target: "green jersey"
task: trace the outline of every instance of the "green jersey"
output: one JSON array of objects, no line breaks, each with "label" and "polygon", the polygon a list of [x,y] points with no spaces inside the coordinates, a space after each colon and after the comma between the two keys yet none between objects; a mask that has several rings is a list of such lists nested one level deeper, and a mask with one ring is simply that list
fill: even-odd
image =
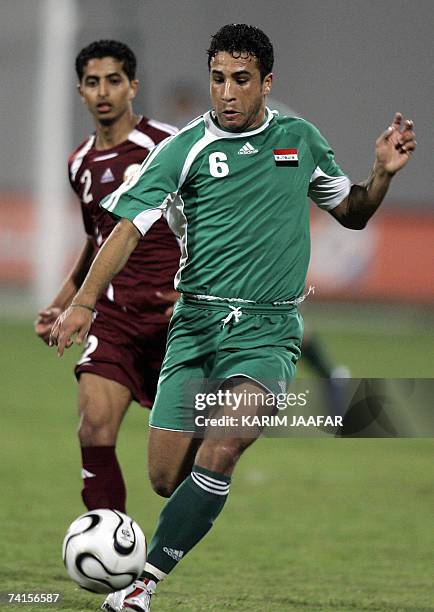
[{"label": "green jersey", "polygon": [[334,155],[327,142],[313,125],[299,118],[281,117],[267,108],[265,121],[257,128],[241,133],[225,131],[218,126],[212,110],[193,121],[176,135],[169,138],[153,149],[136,174],[100,203],[115,216],[129,218],[143,235],[161,215],[165,215],[171,228],[181,241],[180,267],[175,279],[175,287],[181,292],[211,298],[235,299],[269,303],[293,300],[303,293],[310,254],[310,241],[308,195],[322,208],[329,210],[335,207],[348,195],[351,184],[334,160]]}]

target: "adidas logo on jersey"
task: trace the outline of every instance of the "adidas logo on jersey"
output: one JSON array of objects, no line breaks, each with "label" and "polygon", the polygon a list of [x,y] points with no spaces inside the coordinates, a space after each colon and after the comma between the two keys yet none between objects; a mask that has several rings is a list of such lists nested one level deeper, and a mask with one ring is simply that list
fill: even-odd
[{"label": "adidas logo on jersey", "polygon": [[107,168],[103,174],[101,178],[101,183],[106,183],[111,182],[115,180],[115,178],[110,168]]},{"label": "adidas logo on jersey", "polygon": [[254,154],[258,152],[258,150],[252,146],[249,142],[248,142],[243,145],[238,152],[239,155],[249,155]]},{"label": "adidas logo on jersey", "polygon": [[163,547],[163,551],[169,556],[175,560],[178,561],[183,557],[184,553],[184,551],[165,547]]}]

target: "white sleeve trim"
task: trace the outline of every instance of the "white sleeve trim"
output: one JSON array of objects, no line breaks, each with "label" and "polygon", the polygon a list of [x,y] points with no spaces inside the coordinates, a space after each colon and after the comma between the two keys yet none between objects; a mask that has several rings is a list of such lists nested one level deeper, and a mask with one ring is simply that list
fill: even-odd
[{"label": "white sleeve trim", "polygon": [[154,223],[162,216],[163,212],[162,208],[160,207],[156,209],[151,209],[144,211],[140,213],[133,219],[133,223],[139,231],[143,237]]},{"label": "white sleeve trim", "polygon": [[155,147],[155,141],[145,134],[136,129],[135,129],[129,134],[128,139],[129,141],[134,143],[143,148],[150,150]]},{"label": "white sleeve trim", "polygon": [[330,176],[325,173],[317,166],[311,177],[310,182],[308,196],[322,209],[331,210],[337,207],[349,194],[352,184],[350,180],[347,176]]},{"label": "white sleeve trim", "polygon": [[85,157],[89,151],[92,147],[95,141],[95,136],[93,133],[89,138],[80,150],[76,152],[71,164],[70,168],[70,172],[71,180],[75,181],[77,173],[81,166]]},{"label": "white sleeve trim", "polygon": [[154,119],[149,119],[147,124],[162,131],[166,131],[168,133],[172,135],[175,135],[179,131],[177,127],[170,124],[165,123],[158,121]]}]

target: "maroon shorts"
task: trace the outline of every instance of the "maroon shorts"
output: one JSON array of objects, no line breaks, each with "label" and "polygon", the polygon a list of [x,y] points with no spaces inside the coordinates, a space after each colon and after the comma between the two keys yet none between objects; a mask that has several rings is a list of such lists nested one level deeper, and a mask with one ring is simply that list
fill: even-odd
[{"label": "maroon shorts", "polygon": [[90,329],[86,345],[75,368],[75,374],[78,380],[82,373],[91,373],[118,382],[130,390],[134,399],[143,406],[151,408],[154,401],[160,369],[165,352],[168,322],[152,322],[140,320],[140,317],[114,309],[104,308],[98,310],[98,314]]}]

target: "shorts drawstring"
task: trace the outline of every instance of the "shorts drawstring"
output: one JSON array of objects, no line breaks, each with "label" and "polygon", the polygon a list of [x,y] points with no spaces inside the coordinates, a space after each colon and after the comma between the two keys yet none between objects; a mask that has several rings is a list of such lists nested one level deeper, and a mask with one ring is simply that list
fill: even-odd
[{"label": "shorts drawstring", "polygon": [[234,319],[234,323],[238,323],[243,313],[242,312],[241,307],[236,307],[229,305],[229,307],[231,311],[225,318],[221,319],[222,323],[223,323],[222,328],[223,328]]}]

